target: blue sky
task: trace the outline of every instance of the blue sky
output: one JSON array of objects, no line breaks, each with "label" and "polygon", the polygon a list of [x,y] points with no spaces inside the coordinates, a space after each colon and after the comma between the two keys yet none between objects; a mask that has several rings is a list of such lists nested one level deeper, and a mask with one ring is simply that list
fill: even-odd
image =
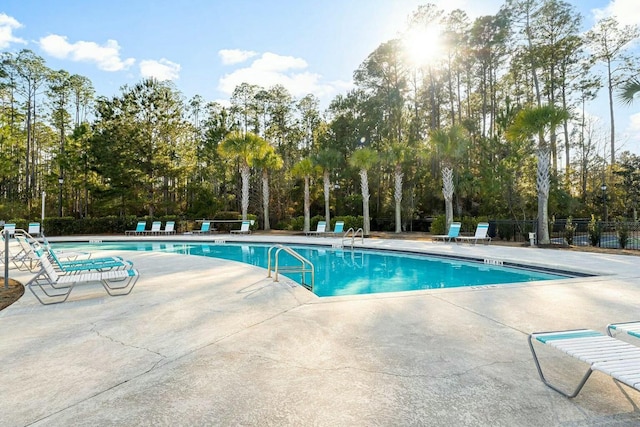
[{"label": "blue sky", "polygon": [[[180,2],[163,0],[3,0],[0,4],[0,51],[13,51],[29,48],[45,59],[48,67],[86,76],[92,80],[98,95],[117,95],[121,86],[136,83],[148,76],[172,80],[187,98],[199,93],[207,101],[227,101],[234,86],[245,80],[266,87],[282,83],[296,98],[312,92],[320,98],[324,107],[337,94],[346,92],[350,88],[353,71],[379,44],[396,36],[405,26],[407,16],[427,1],[402,0],[184,0]],[[613,13],[626,23],[640,24],[639,0],[569,0],[585,17],[585,30],[595,23],[595,17]],[[617,114],[619,137],[625,148],[640,154],[640,117],[638,103],[630,107],[619,106]],[[435,4],[446,11],[456,8],[464,9],[472,18],[496,12],[504,0],[431,0]],[[592,115],[602,117],[602,128],[609,126],[604,105],[601,99],[589,108]]]}]

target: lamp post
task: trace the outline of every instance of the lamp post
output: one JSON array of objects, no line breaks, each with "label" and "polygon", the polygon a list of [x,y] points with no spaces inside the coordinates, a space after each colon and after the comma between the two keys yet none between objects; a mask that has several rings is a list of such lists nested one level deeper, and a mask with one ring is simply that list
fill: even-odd
[{"label": "lamp post", "polygon": [[608,220],[608,215],[606,201],[606,195],[607,185],[603,182],[601,186],[602,195],[603,213],[603,221],[606,223]]},{"label": "lamp post", "polygon": [[58,179],[59,187],[58,203],[59,205],[59,217],[62,217],[63,215],[62,204],[62,195],[64,179],[61,175]]},{"label": "lamp post", "polygon": [[42,191],[42,195],[41,214],[41,232],[43,235],[44,231],[44,224],[45,212],[45,208],[46,192],[44,191]]}]

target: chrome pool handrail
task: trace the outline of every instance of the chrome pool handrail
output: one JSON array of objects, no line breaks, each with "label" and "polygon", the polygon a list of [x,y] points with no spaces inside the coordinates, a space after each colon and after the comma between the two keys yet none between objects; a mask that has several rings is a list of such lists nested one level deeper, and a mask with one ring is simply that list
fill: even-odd
[{"label": "chrome pool handrail", "polygon": [[[278,276],[279,272],[297,272],[301,273],[301,284],[306,288],[313,291],[315,279],[315,269],[313,264],[307,259],[291,248],[281,244],[276,244],[278,245],[271,246],[268,251],[268,258],[267,262],[268,276],[266,277],[271,277],[272,267],[272,252],[275,248],[274,264],[273,268],[274,274],[274,282],[278,282]],[[292,266],[280,267],[279,264],[279,253],[283,250],[302,263],[299,267]],[[311,284],[310,286],[305,283],[305,274],[309,272],[311,273]]]}]

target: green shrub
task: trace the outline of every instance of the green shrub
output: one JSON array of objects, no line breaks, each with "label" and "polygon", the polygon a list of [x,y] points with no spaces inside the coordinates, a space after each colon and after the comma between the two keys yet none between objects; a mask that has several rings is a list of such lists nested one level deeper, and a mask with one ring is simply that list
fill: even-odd
[{"label": "green shrub", "polygon": [[576,225],[572,223],[572,218],[573,217],[569,216],[566,221],[565,227],[563,233],[563,235],[568,245],[573,245],[574,237],[575,237]]},{"label": "green shrub", "polygon": [[615,225],[619,242],[620,248],[624,249],[627,247],[630,231],[626,221],[622,220],[618,220]]},{"label": "green shrub", "polygon": [[498,228],[497,233],[499,238],[502,240],[510,241],[514,236],[514,229],[512,224],[498,224]]},{"label": "green shrub", "polygon": [[213,219],[220,220],[236,220],[241,219],[241,213],[236,211],[218,211],[213,217]]},{"label": "green shrub", "polygon": [[594,247],[599,245],[601,237],[602,231],[601,224],[596,219],[592,213],[591,218],[588,226],[588,230],[590,243]]},{"label": "green shrub", "polygon": [[291,219],[287,227],[287,230],[296,231],[302,231],[304,226],[304,216],[299,216]]},{"label": "green shrub", "polygon": [[288,220],[280,220],[274,225],[272,225],[272,228],[276,230],[291,230],[291,220],[287,221]]},{"label": "green shrub", "polygon": [[436,217],[435,217],[432,222],[430,228],[430,230],[431,234],[436,235],[443,235],[447,233],[446,224],[446,216],[444,215],[440,215]]}]

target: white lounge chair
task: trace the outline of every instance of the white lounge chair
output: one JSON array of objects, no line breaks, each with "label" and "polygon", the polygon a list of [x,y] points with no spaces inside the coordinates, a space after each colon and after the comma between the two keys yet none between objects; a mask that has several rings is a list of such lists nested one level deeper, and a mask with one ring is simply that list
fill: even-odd
[{"label": "white lounge chair", "polygon": [[175,228],[175,222],[173,221],[167,221],[165,225],[165,228],[158,234],[163,234],[167,235],[170,234],[174,234],[176,233]]},{"label": "white lounge chair", "polygon": [[[40,253],[42,252],[48,256],[58,270],[64,273],[73,274],[81,272],[94,271],[103,271],[115,269],[129,269],[133,267],[133,263],[117,256],[91,258],[91,253],[72,251],[57,253],[46,243],[44,247],[30,235],[22,230],[16,230],[15,240],[20,246],[21,250],[13,256],[13,261],[19,270],[25,270],[33,271],[40,266]],[[83,256],[82,260],[78,256]]]},{"label": "white lounge chair", "polygon": [[112,270],[100,272],[95,271],[78,274],[58,274],[48,259],[46,253],[40,249],[37,252],[40,259],[41,270],[24,286],[30,290],[40,303],[46,305],[65,302],[76,285],[81,283],[100,282],[106,291],[111,296],[116,296],[127,295],[131,292],[137,281],[139,276],[138,271],[134,269],[118,270]]},{"label": "white lounge chair", "polygon": [[[529,344],[538,373],[543,383],[552,389],[569,398],[575,397],[581,390],[593,371],[599,371],[608,375],[618,381],[640,391],[640,348],[625,342],[593,330],[581,329],[575,330],[531,333],[528,338]],[[574,391],[565,391],[545,378],[537,355],[534,346],[534,342],[551,346],[565,353],[590,365],[588,369]]]},{"label": "white lounge chair", "polygon": [[28,234],[31,236],[40,236],[41,234],[41,224],[37,222],[33,222],[28,224]]},{"label": "white lounge chair", "polygon": [[612,323],[607,326],[607,332],[609,336],[615,337],[619,333],[625,333],[630,336],[636,338],[640,338],[640,321],[629,321],[631,322],[616,323]]},{"label": "white lounge chair", "polygon": [[318,221],[317,225],[317,229],[314,231],[308,231],[304,234],[308,236],[313,235],[323,235],[326,231],[326,221]]},{"label": "white lounge chair", "polygon": [[16,224],[14,223],[5,223],[3,229],[3,236],[5,231],[8,232],[9,236],[12,237],[14,236],[16,228]]},{"label": "white lounge chair", "polygon": [[133,263],[118,256],[70,260],[61,260],[54,251],[49,251],[48,254],[60,271],[67,274],[75,274],[90,271],[124,270],[133,268]]},{"label": "white lounge chair", "polygon": [[[9,256],[10,254],[10,259],[19,270],[26,270],[33,271],[39,263],[39,258],[35,253],[31,245],[28,241],[26,236],[21,233],[17,233],[14,237],[13,241],[17,242],[18,246],[10,245]],[[2,239],[4,245],[4,236]]]},{"label": "white lounge chair", "polygon": [[250,228],[251,224],[251,221],[245,220],[246,221],[242,221],[241,228],[237,230],[230,230],[231,233],[246,234],[250,234],[251,232]]},{"label": "white lounge chair", "polygon": [[150,230],[145,230],[144,234],[156,235],[160,233],[161,229],[162,222],[160,221],[154,221],[153,220],[152,225]]},{"label": "white lounge chair", "polygon": [[460,231],[461,227],[461,222],[452,222],[446,235],[435,235],[431,236],[433,241],[441,240],[444,242],[450,242],[459,236]]},{"label": "white lounge chair", "polygon": [[489,223],[485,222],[480,222],[477,226],[474,236],[459,236],[455,238],[456,243],[463,242],[469,242],[475,245],[479,241],[483,241],[489,244],[492,238],[488,236]]}]

